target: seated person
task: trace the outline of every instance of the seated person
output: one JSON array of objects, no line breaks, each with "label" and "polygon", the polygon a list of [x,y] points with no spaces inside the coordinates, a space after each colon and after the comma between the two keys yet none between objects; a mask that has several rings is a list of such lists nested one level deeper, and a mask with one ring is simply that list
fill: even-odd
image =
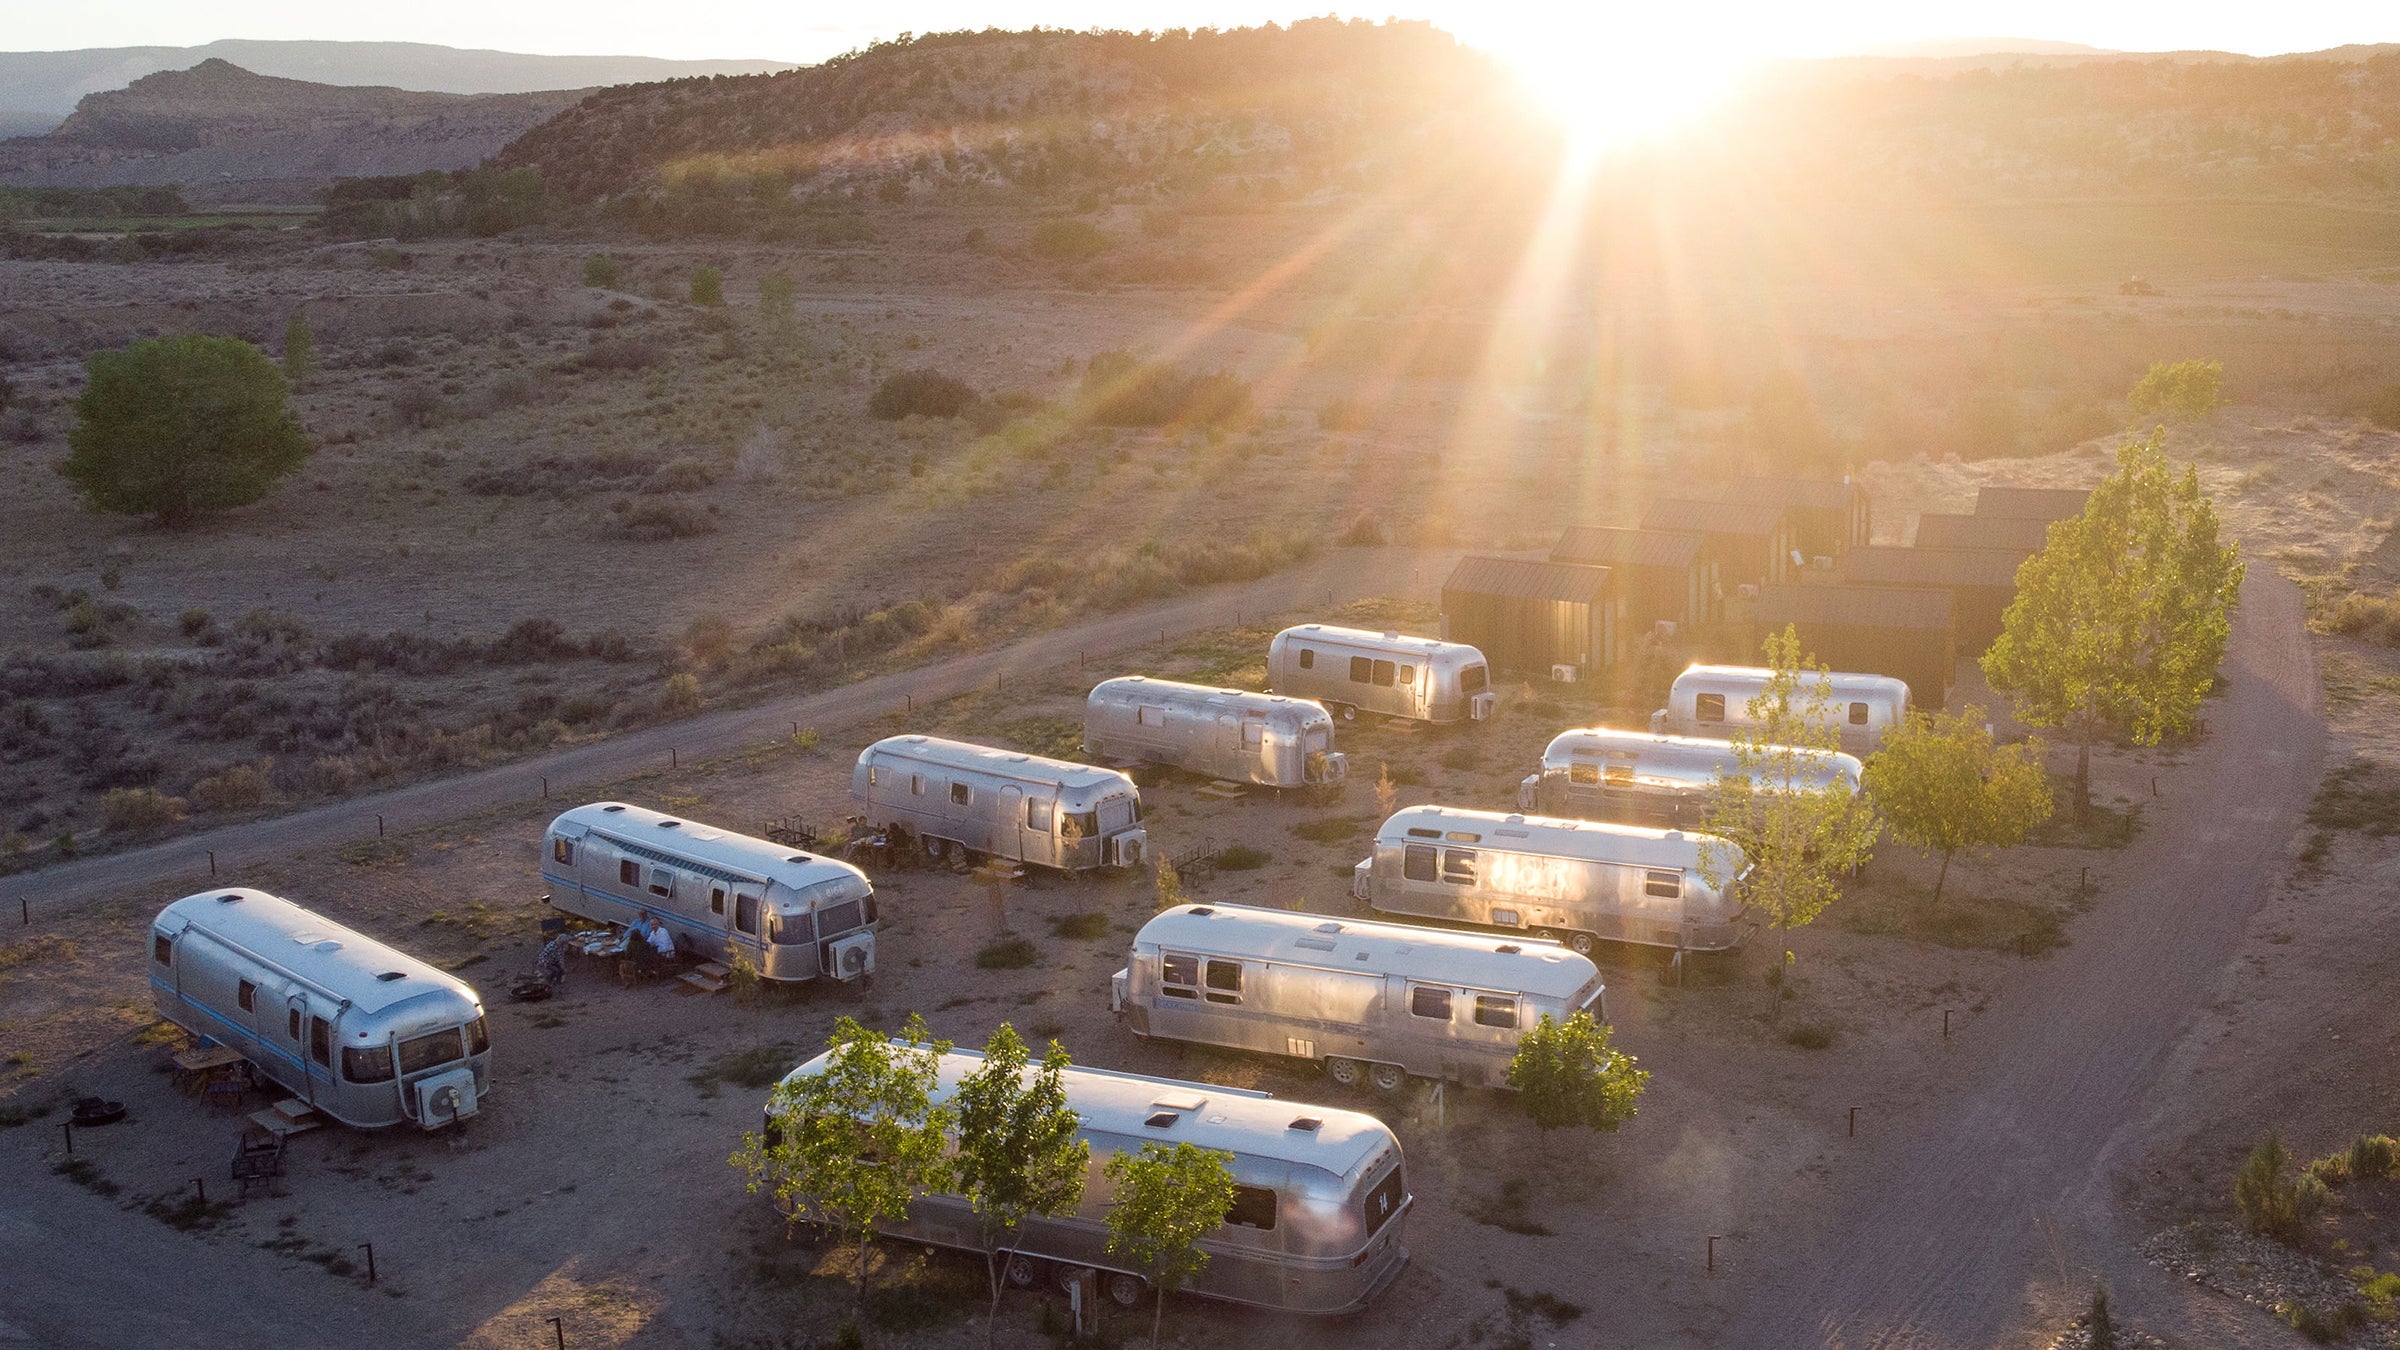
[{"label": "seated person", "polygon": [[647,941],[660,962],[672,961],[678,955],[674,937],[654,915],[649,922]]},{"label": "seated person", "polygon": [[633,962],[637,976],[648,977],[656,972],[655,950],[649,937],[650,925],[656,921],[645,912],[637,916],[627,925],[621,954]]}]

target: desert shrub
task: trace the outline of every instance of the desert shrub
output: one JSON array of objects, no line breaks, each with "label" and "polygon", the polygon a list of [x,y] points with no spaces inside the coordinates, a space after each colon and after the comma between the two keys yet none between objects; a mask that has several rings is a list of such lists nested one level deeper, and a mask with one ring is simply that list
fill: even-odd
[{"label": "desert shrub", "polygon": [[651,368],[664,363],[668,354],[658,344],[643,338],[629,337],[595,341],[578,357],[568,363],[570,368],[599,373],[620,373]]},{"label": "desert shrub", "polygon": [[714,668],[723,666],[730,657],[732,649],[733,625],[722,614],[708,613],[695,618],[684,633],[684,646],[695,660]]},{"label": "desert shrub", "polygon": [[417,349],[404,339],[394,338],[381,343],[369,357],[371,364],[386,367],[401,367],[414,365],[418,359]]},{"label": "desert shrub", "polygon": [[733,467],[733,476],[738,483],[759,484],[772,482],[781,477],[784,467],[783,433],[777,428],[761,424],[743,439],[737,450]]},{"label": "desert shrub", "polygon": [[534,401],[537,395],[536,387],[530,377],[520,372],[511,372],[498,377],[484,388],[478,400],[481,411],[488,413],[528,405]]},{"label": "desert shrub", "polygon": [[1268,864],[1272,859],[1267,851],[1249,845],[1237,843],[1226,847],[1217,854],[1216,863],[1219,869],[1231,871],[1256,870]]},{"label": "desert shrub", "polygon": [[1112,929],[1111,917],[1103,911],[1091,911],[1050,918],[1049,922],[1054,935],[1062,939],[1092,940],[1106,937]]},{"label": "desert shrub", "polygon": [[1364,510],[1355,515],[1336,537],[1336,544],[1346,547],[1367,547],[1380,546],[1389,542],[1389,533],[1380,516],[1372,510]]},{"label": "desert shrub", "polygon": [[532,617],[516,621],[501,637],[486,644],[484,654],[487,660],[497,664],[524,664],[542,661],[569,659],[578,654],[577,645],[567,638],[563,626],[558,621],[544,617]]},{"label": "desert shrub", "polygon": [[321,755],[313,760],[304,774],[303,783],[306,790],[312,794],[324,796],[338,796],[350,792],[363,776],[356,760],[347,755]]},{"label": "desert shrub", "polygon": [[2390,646],[2400,646],[2400,597],[2380,596],[2352,593],[2343,596],[2322,621],[2325,627],[2338,634]]},{"label": "desert shrub", "polygon": [[231,766],[218,774],[205,777],[194,783],[190,790],[192,803],[206,811],[229,811],[249,809],[265,804],[271,797],[271,761]]},{"label": "desert shrub", "polygon": [[582,264],[582,283],[588,287],[604,289],[618,289],[622,281],[622,267],[618,260],[608,254],[589,255]]},{"label": "desert shrub", "polygon": [[706,266],[694,267],[690,281],[690,299],[693,304],[712,308],[722,306],[724,302],[722,272],[718,268]]},{"label": "desert shrub", "polygon": [[976,400],[976,392],[964,382],[938,372],[927,370],[900,371],[886,378],[869,397],[868,410],[870,415],[881,420],[898,420],[913,415],[944,418],[957,416]]},{"label": "desert shrub", "polygon": [[300,467],[309,445],[289,405],[286,379],[260,349],[238,339],[188,334],[174,338],[138,340],[119,350],[93,352],[86,360],[86,384],[76,403],[76,421],[61,470],[92,509],[121,514],[149,515],[169,524],[260,501],[281,478]]},{"label": "desert shrub", "polygon": [[2380,1180],[2400,1176],[2400,1140],[2388,1135],[2359,1135],[2353,1142],[2347,1155],[2349,1177],[2358,1180]]},{"label": "desert shrub", "polygon": [[609,628],[599,631],[586,638],[582,645],[584,654],[598,660],[613,663],[627,663],[642,658],[642,649],[630,635],[619,629]]},{"label": "desert shrub", "polygon": [[2170,363],[2155,361],[2127,395],[2128,408],[2139,416],[2164,416],[2191,419],[2205,418],[2222,404],[2222,363],[2211,360],[2188,360]]},{"label": "desert shrub", "polygon": [[445,401],[437,388],[429,384],[412,384],[403,388],[392,397],[391,406],[395,415],[403,426],[421,428],[433,426],[443,418],[446,410]]},{"label": "desert shrub", "polygon": [[319,646],[315,662],[324,668],[344,671],[401,673],[418,676],[432,676],[450,673],[476,660],[479,654],[475,644],[467,641],[450,641],[411,631],[397,631],[381,635],[343,634],[326,640]]},{"label": "desert shrub", "polygon": [[1788,1043],[1799,1048],[1815,1051],[1828,1049],[1834,1044],[1835,1035],[1829,1028],[1816,1024],[1802,1024],[1793,1027],[1786,1036]]},{"label": "desert shrub", "polygon": [[1037,946],[1028,938],[1021,936],[1011,936],[987,945],[979,951],[975,959],[976,967],[984,969],[1016,969],[1029,967],[1036,964],[1039,955]]},{"label": "desert shrub", "polygon": [[2372,424],[2385,430],[2400,431],[2400,384],[2386,385],[2367,398],[2359,411]]},{"label": "desert shrub", "polygon": [[1164,363],[1120,364],[1123,353],[1101,353],[1092,359],[1085,381],[1085,419],[1101,425],[1135,427],[1228,425],[1246,420],[1252,411],[1249,385],[1232,374],[1220,371],[1198,376]]},{"label": "desert shrub", "polygon": [[668,461],[650,474],[643,482],[641,490],[646,495],[678,494],[698,491],[712,484],[715,478],[714,472],[706,462],[696,456],[684,455]]},{"label": "desert shrub", "polygon": [[1111,248],[1114,243],[1106,233],[1088,221],[1071,218],[1060,218],[1042,222],[1032,231],[1027,248],[1034,256],[1065,261],[1076,261],[1095,257]]},{"label": "desert shrub", "polygon": [[661,706],[664,711],[676,715],[687,714],[698,710],[704,703],[696,677],[689,673],[677,673],[667,679],[661,692]]},{"label": "desert shrub", "polygon": [[626,503],[623,509],[613,513],[613,530],[626,539],[649,542],[707,535],[717,530],[716,522],[706,511],[687,502],[668,500],[653,500],[636,504]]},{"label": "desert shrub", "polygon": [[103,799],[102,814],[107,828],[118,831],[140,831],[160,828],[184,820],[188,814],[188,803],[180,798],[168,796],[151,787],[120,787],[109,790]]},{"label": "desert shrub", "polygon": [[208,641],[215,633],[216,625],[213,616],[204,608],[186,608],[179,616],[178,627],[182,635],[208,646]]},{"label": "desert shrub", "polygon": [[2254,1148],[2236,1173],[2234,1192],[2237,1209],[2250,1231],[2293,1245],[2304,1239],[2306,1227],[2321,1213],[2330,1195],[2324,1182],[2306,1173],[2293,1175],[2290,1156],[2278,1136],[2272,1133]]},{"label": "desert shrub", "polygon": [[583,456],[544,455],[535,458],[520,467],[479,472],[468,477],[462,486],[478,496],[547,496],[562,500],[596,490],[625,489],[646,480],[658,467],[658,460],[628,451],[605,451]]}]

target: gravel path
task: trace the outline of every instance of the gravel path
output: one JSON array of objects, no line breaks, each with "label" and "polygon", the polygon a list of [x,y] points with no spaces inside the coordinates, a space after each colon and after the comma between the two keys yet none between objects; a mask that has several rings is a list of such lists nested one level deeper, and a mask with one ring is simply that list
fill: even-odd
[{"label": "gravel path", "polygon": [[2114,1220],[2114,1170],[2138,1160],[2147,1138],[2145,1099],[2193,1013],[2204,1004],[2252,915],[2289,864],[2287,846],[2318,780],[2324,743],[2318,682],[2297,588],[2254,567],[2235,622],[2226,695],[2207,708],[2213,731],[2178,775],[2183,792],[2117,860],[2114,892],[2071,927],[2072,944],[2018,981],[1961,1035],[1955,1060],[1913,1106],[1881,1110],[1849,1205],[1826,1226],[1835,1239],[1786,1253],[1736,1321],[1742,1346],[1875,1348],[1982,1347],[2035,1343],[2034,1314],[2059,1314],[2081,1302],[2094,1272],[2109,1278],[2119,1311],[2184,1346],[2297,1345],[2292,1335],[2148,1268]]}]

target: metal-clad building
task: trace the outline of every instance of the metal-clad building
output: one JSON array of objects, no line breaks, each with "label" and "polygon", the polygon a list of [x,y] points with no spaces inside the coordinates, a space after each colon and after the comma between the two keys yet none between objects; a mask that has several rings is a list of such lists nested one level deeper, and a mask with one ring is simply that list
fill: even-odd
[{"label": "metal-clad building", "polygon": [[1726,496],[1732,501],[1778,505],[1789,513],[1797,545],[1808,558],[1826,557],[1838,562],[1851,548],[1869,543],[1872,521],[1871,500],[1864,486],[1853,481],[1762,476],[1746,476],[1737,480]]},{"label": "metal-clad building", "polygon": [[1606,567],[1617,576],[1628,622],[1637,634],[1662,620],[1686,629],[1711,619],[1718,611],[1719,584],[1716,561],[1708,550],[1704,536],[1612,527],[1575,527],[1565,530],[1549,556],[1553,562]]},{"label": "metal-clad building", "polygon": [[1943,590],[1952,597],[1956,642],[1968,655],[1980,655],[2000,633],[2005,610],[2016,594],[2016,572],[2022,560],[2013,552],[1872,546],[1852,551],[1843,569],[1843,580],[1850,585],[1923,587]]},{"label": "metal-clad building", "polygon": [[2081,514],[2090,496],[2090,490],[1984,486],[1978,492],[1974,515],[1986,517],[2050,521],[2071,518]]},{"label": "metal-clad building", "polygon": [[1443,585],[1441,599],[1443,638],[1476,646],[1496,668],[1548,676],[1554,666],[1573,666],[1580,680],[1610,667],[1623,656],[1626,623],[1615,577],[1609,568],[1563,563],[1470,556],[1461,560]]},{"label": "metal-clad building", "polygon": [[1919,518],[1915,546],[1930,549],[1995,550],[2028,557],[2045,545],[2048,520],[1948,513],[1923,513]]},{"label": "metal-clad building", "polygon": [[1664,498],[1650,502],[1639,524],[1644,531],[1701,534],[1721,568],[1721,579],[1726,586],[1755,585],[1785,581],[1794,569],[1790,555],[1798,547],[1798,537],[1787,509],[1766,502],[1725,502],[1690,499]]},{"label": "metal-clad building", "polygon": [[1936,709],[1945,701],[1955,663],[1952,600],[1946,591],[1934,588],[1845,585],[1781,585],[1763,589],[1754,613],[1759,638],[1793,624],[1797,629],[1803,653],[1831,669],[1893,676],[1908,683],[1914,703]]}]

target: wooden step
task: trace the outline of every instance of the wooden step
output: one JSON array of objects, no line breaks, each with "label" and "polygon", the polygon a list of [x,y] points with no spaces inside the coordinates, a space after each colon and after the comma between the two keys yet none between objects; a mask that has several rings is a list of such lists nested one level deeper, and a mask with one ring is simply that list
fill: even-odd
[{"label": "wooden step", "polygon": [[1384,730],[1398,734],[1417,734],[1421,729],[1423,724],[1413,719],[1387,718],[1383,724]]},{"label": "wooden step", "polygon": [[698,964],[692,973],[720,980],[726,978],[730,973],[729,967],[717,961],[706,961]]},{"label": "wooden step", "polygon": [[988,861],[972,870],[971,876],[979,885],[1021,880],[1026,875],[1023,865],[1012,862]]},{"label": "wooden step", "polygon": [[1234,800],[1247,796],[1247,786],[1226,780],[1215,780],[1196,790],[1196,795],[1221,800]]},{"label": "wooden step", "polygon": [[705,993],[713,994],[722,992],[729,987],[729,983],[725,978],[705,974],[698,969],[684,974],[680,978],[681,983]]},{"label": "wooden step", "polygon": [[[324,1124],[324,1120],[303,1104],[293,1103],[279,1103],[277,1107],[252,1113],[248,1118],[255,1124],[281,1138],[315,1129]],[[302,1105],[302,1110],[299,1116],[287,1115],[284,1111],[284,1105]]]}]

